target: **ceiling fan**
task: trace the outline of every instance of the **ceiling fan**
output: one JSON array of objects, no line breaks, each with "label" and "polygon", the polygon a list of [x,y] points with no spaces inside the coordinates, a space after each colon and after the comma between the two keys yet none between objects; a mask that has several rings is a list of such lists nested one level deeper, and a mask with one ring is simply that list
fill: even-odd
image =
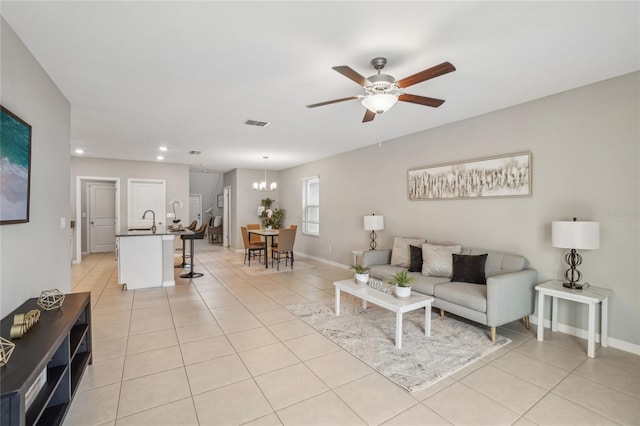
[{"label": "ceiling fan", "polygon": [[397,101],[408,102],[431,107],[439,107],[445,100],[403,93],[400,90],[430,79],[455,71],[455,67],[450,62],[445,62],[400,80],[397,80],[392,76],[379,72],[387,65],[387,58],[378,57],[371,60],[371,64],[378,73],[366,78],[347,66],[337,66],[331,68],[360,85],[365,90],[366,95],[353,96],[307,105],[307,109],[350,100],[360,99],[367,110],[362,121],[363,123],[372,121],[376,114],[381,114],[391,108]]}]

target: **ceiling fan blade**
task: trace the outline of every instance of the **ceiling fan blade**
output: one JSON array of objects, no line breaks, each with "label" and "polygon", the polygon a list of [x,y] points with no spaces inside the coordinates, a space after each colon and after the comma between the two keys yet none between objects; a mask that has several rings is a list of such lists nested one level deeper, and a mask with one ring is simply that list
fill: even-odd
[{"label": "ceiling fan blade", "polygon": [[368,86],[368,80],[363,76],[349,67],[347,66],[336,66],[331,68],[340,73],[346,77],[350,79],[362,87]]},{"label": "ceiling fan blade", "polygon": [[416,84],[445,74],[457,70],[454,66],[448,62],[443,63],[435,66],[410,76],[400,80],[396,83],[399,88],[405,88]]},{"label": "ceiling fan blade", "polygon": [[365,113],[364,117],[362,121],[363,123],[372,121],[375,118],[376,114],[376,113],[371,111],[367,109]]},{"label": "ceiling fan blade", "polygon": [[400,101],[413,103],[437,108],[445,102],[445,100],[438,99],[408,94],[402,94],[398,96],[398,100]]},{"label": "ceiling fan blade", "polygon": [[332,100],[314,104],[308,105],[305,106],[308,108],[313,108],[317,107],[331,104],[346,101],[358,99],[358,97],[356,96],[352,96],[350,97]]}]

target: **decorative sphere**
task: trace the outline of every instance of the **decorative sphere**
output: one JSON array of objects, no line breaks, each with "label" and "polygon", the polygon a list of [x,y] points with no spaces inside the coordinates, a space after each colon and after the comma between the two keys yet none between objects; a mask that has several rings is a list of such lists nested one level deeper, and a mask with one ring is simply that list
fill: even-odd
[{"label": "decorative sphere", "polygon": [[54,309],[60,308],[64,301],[65,295],[60,290],[56,289],[50,289],[42,292],[37,302],[40,307],[47,311]]}]

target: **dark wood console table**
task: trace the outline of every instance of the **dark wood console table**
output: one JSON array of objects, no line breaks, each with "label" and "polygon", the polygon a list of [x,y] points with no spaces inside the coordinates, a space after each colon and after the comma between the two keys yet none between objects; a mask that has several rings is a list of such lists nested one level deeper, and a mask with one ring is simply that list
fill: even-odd
[{"label": "dark wood console table", "polygon": [[9,339],[14,314],[27,312],[33,309],[41,309],[41,319],[20,339],[11,340],[17,345],[7,365],[0,368],[0,424],[21,426],[38,424],[43,425],[58,425],[62,423],[85,370],[92,360],[91,307],[90,292],[66,294],[62,308],[49,311],[42,310],[37,304],[37,298],[29,299],[14,311],[2,319],[0,330],[2,337]]}]

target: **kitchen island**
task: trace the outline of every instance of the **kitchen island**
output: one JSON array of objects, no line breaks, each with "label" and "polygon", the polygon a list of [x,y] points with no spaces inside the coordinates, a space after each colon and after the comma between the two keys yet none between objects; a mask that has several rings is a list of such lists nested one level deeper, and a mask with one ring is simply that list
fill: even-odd
[{"label": "kitchen island", "polygon": [[177,236],[187,234],[192,232],[184,229],[174,230],[161,226],[153,232],[150,228],[126,228],[116,235],[116,251],[118,262],[118,282],[125,285],[128,290],[175,285],[174,272],[174,241]]}]

